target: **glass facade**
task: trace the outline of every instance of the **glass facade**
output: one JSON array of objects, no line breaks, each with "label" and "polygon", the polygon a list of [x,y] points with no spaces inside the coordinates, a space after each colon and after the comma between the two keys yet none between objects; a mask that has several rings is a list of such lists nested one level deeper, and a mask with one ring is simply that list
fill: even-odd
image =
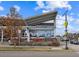
[{"label": "glass facade", "polygon": [[32,31],[30,32],[31,36],[40,37],[53,37],[54,35],[54,31],[52,30],[53,31],[48,30],[46,31],[42,30],[44,31]]},{"label": "glass facade", "polygon": [[30,28],[29,30],[32,37],[53,37],[54,35],[54,30],[53,26],[36,26],[34,27],[35,26],[31,27]]}]

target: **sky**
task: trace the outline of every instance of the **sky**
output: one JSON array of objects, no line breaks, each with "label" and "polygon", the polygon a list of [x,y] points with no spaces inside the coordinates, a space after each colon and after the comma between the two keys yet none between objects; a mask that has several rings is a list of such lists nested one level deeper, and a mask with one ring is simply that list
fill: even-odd
[{"label": "sky", "polygon": [[14,6],[17,10],[17,12],[21,15],[22,15],[23,18],[27,18],[41,14],[46,13],[53,11],[57,11],[58,13],[56,17],[56,29],[55,34],[59,34],[57,35],[61,34],[60,35],[64,34],[64,31],[65,29],[63,24],[65,19],[64,15],[63,15],[66,11],[67,10],[68,10],[67,14],[68,26],[68,30],[69,34],[70,32],[74,33],[79,32],[79,10],[78,12],[79,8],[79,1],[0,1],[0,16],[6,16],[4,15],[8,14],[10,7]]}]

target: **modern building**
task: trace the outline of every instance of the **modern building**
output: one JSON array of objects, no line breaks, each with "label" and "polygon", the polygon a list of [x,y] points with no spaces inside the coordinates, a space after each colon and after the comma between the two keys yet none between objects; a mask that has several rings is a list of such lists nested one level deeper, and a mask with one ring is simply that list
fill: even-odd
[{"label": "modern building", "polygon": [[[57,13],[56,11],[55,11],[47,13],[40,15],[37,16],[36,14],[36,16],[25,19],[19,18],[21,17],[16,17],[17,15],[15,14],[17,14],[15,10],[16,9],[12,7],[10,10],[11,13],[7,16],[5,17],[0,17],[0,29],[4,29],[11,26],[13,28],[22,26],[20,27],[23,29],[18,30],[18,33],[20,33],[22,37],[27,37],[27,41],[29,42],[32,37],[39,37],[40,38],[41,37],[46,38],[51,37],[49,38],[54,37],[54,35],[56,27],[56,18],[55,20]],[[0,33],[2,39],[0,40],[3,40],[4,36],[6,33],[3,33],[3,31],[1,31],[1,35]],[[6,24],[7,21],[8,24]],[[13,29],[14,33],[16,30],[14,31]],[[17,32],[16,33],[17,35]]]},{"label": "modern building", "polygon": [[26,19],[27,24],[29,31],[31,35],[31,37],[45,37],[45,38],[49,37],[53,37],[55,32],[56,26],[56,18],[55,20],[57,13],[58,12],[53,11],[55,12],[51,12],[44,14],[33,17]]}]

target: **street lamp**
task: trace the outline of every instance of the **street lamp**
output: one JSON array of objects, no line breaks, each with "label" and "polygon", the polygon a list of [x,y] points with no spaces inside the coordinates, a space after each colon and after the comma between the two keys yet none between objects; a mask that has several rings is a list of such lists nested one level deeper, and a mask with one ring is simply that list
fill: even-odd
[{"label": "street lamp", "polygon": [[65,49],[68,50],[68,45],[67,41],[68,41],[67,37],[68,31],[67,27],[68,27],[67,15],[68,10],[66,10],[65,15],[65,20],[64,24],[65,28],[65,37],[66,41],[65,39],[66,43]]}]

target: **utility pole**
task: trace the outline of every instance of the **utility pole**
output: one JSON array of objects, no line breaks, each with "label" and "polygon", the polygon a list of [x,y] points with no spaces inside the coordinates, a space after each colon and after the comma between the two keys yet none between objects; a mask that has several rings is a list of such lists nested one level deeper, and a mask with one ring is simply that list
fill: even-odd
[{"label": "utility pole", "polygon": [[67,40],[68,31],[67,27],[68,27],[67,15],[68,10],[66,10],[65,16],[65,20],[64,24],[65,28],[65,40],[66,42],[65,49],[68,50],[68,38]]}]

